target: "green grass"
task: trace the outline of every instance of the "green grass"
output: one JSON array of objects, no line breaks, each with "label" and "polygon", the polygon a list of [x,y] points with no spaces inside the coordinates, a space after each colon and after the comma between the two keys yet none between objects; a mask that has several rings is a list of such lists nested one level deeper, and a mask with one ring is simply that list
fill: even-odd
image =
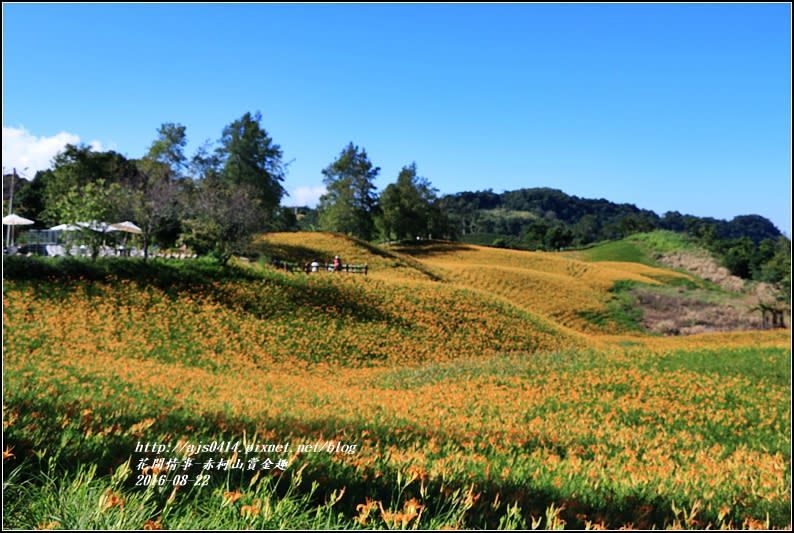
[{"label": "green grass", "polygon": [[621,240],[598,245],[582,252],[585,260],[596,262],[605,261],[612,261],[633,262],[652,265],[653,263],[647,256],[644,250],[636,244],[625,240]]},{"label": "green grass", "polygon": [[661,254],[679,251],[702,251],[702,248],[697,245],[691,238],[684,234],[666,230],[655,230],[657,231],[633,234],[625,239],[631,242],[637,243],[645,248],[648,252]]},{"label": "green grass", "polygon": [[634,262],[654,266],[660,266],[654,259],[654,255],[668,253],[676,251],[699,251],[700,249],[690,238],[683,234],[664,230],[658,230],[651,232],[634,234],[621,240],[607,242],[595,245],[579,252],[584,260],[593,262],[608,261]]},{"label": "green grass", "polygon": [[[178,487],[169,482],[161,486],[156,481],[143,488],[134,486],[135,476],[129,463],[122,463],[112,475],[98,476],[95,466],[81,466],[74,472],[59,472],[51,464],[34,480],[19,481],[20,467],[11,472],[4,483],[4,528],[21,529],[41,528],[103,530],[158,528],[182,530],[219,530],[271,529],[344,530],[368,528],[388,529],[395,524],[384,519],[405,509],[410,500],[399,490],[392,507],[371,509],[367,517],[367,524],[348,516],[339,509],[345,491],[339,490],[318,497],[319,483],[304,481],[300,473],[291,477],[266,476],[241,480],[228,476],[223,480],[213,479],[210,485],[197,488],[188,483]],[[469,507],[465,493],[457,491],[441,509],[412,518],[412,526],[427,529],[435,529],[460,523]]]},{"label": "green grass", "polygon": [[577,315],[600,327],[616,329],[621,332],[640,332],[644,330],[642,323],[643,314],[641,309],[636,306],[636,299],[630,291],[640,285],[650,287],[650,285],[627,280],[622,280],[615,283],[609,291],[611,296],[604,309],[595,311],[588,310],[577,311]]},{"label": "green grass", "polygon": [[758,385],[771,384],[784,386],[791,382],[791,352],[785,349],[777,348],[746,348],[717,352],[704,350],[700,351],[679,351],[667,356],[647,361],[643,368],[652,369],[658,371],[669,371],[684,370],[701,373],[735,377],[742,377],[752,381]]}]

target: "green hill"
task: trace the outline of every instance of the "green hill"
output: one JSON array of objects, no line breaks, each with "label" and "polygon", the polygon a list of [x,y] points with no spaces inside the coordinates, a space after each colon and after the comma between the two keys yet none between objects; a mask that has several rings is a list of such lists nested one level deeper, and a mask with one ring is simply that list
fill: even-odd
[{"label": "green hill", "polygon": [[684,234],[665,230],[659,230],[651,232],[637,233],[623,239],[596,244],[581,250],[565,253],[570,256],[580,260],[595,262],[610,261],[634,262],[653,266],[660,266],[656,259],[659,255],[679,251],[706,254],[705,250],[698,246],[694,240]]}]

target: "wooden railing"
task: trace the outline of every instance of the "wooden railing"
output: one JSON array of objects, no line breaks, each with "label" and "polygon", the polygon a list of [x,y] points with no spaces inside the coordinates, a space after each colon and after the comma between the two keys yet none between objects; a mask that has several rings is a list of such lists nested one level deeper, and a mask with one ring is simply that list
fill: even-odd
[{"label": "wooden railing", "polygon": [[368,273],[368,264],[359,265],[347,264],[340,264],[338,268],[334,268],[332,263],[309,262],[305,263],[291,262],[275,258],[269,263],[275,268],[287,272],[302,272],[307,273],[334,272],[341,272],[355,274],[362,274],[366,276]]}]

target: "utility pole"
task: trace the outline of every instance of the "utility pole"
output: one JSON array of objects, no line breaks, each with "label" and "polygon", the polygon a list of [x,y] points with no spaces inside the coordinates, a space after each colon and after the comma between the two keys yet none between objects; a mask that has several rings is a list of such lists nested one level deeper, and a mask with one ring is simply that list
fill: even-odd
[{"label": "utility pole", "polygon": [[[14,185],[17,178],[16,174],[16,170],[17,169],[13,168],[10,193],[9,206],[9,210],[8,214],[11,215],[13,212],[13,203]],[[8,225],[6,235],[6,245],[8,246],[10,242],[10,238],[12,227],[11,225]]]}]

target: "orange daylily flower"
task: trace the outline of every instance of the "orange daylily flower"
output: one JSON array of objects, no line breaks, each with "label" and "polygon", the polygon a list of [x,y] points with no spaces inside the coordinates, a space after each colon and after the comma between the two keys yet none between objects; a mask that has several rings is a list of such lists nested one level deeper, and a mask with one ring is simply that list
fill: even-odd
[{"label": "orange daylily flower", "polygon": [[3,460],[9,459],[12,459],[16,457],[15,454],[12,453],[13,447],[7,446],[5,450],[2,452]]},{"label": "orange daylily flower", "polygon": [[243,494],[237,488],[235,491],[231,492],[228,491],[223,493],[224,504],[229,504],[233,503],[242,498]]}]

